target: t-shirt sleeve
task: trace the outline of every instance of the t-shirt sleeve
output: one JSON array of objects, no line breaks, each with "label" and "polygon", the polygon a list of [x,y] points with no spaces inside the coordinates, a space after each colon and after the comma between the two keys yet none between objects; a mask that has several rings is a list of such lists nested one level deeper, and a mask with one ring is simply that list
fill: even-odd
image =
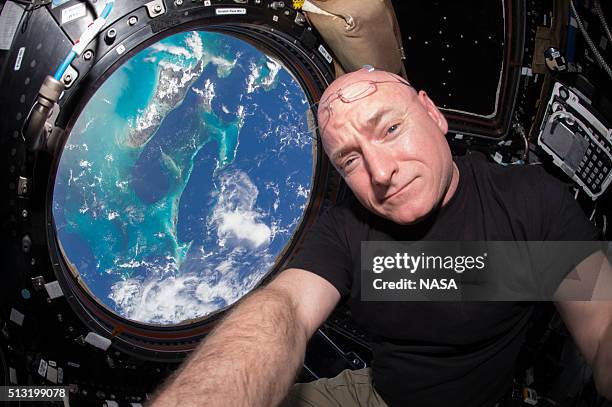
[{"label": "t-shirt sleeve", "polygon": [[339,292],[344,300],[350,292],[352,277],[351,273],[352,267],[352,261],[345,233],[345,226],[342,221],[342,208],[332,207],[325,212],[316,220],[314,225],[307,233],[302,245],[298,247],[296,255],[288,263],[284,269],[295,268],[306,270],[323,278],[332,284]]},{"label": "t-shirt sleeve", "polygon": [[542,192],[540,195],[544,201],[540,207],[542,221],[542,236],[541,240],[549,242],[577,242],[573,244],[558,245],[552,244],[553,249],[547,249],[542,282],[544,290],[547,296],[552,296],[563,279],[579,264],[590,255],[602,247],[600,243],[586,243],[590,242],[598,242],[601,238],[601,233],[588,219],[572,195],[567,185],[546,173],[543,169],[539,168]]}]

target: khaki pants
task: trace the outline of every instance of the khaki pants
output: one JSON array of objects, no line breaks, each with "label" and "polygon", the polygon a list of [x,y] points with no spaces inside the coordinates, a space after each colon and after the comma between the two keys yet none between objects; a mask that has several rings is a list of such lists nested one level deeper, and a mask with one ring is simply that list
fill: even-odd
[{"label": "khaki pants", "polygon": [[375,390],[372,384],[369,367],[358,370],[345,370],[335,377],[330,379],[324,378],[308,383],[299,383],[294,385],[287,398],[281,405],[283,407],[387,407],[387,405]]}]

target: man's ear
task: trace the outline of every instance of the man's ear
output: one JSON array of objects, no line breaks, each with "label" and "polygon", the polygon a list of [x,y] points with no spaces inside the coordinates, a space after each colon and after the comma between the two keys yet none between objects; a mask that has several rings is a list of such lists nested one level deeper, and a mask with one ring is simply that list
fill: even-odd
[{"label": "man's ear", "polygon": [[418,99],[425,109],[430,117],[436,124],[439,127],[443,134],[446,134],[448,131],[448,125],[447,121],[445,117],[436,106],[434,102],[429,98],[425,91],[420,90],[418,94]]}]

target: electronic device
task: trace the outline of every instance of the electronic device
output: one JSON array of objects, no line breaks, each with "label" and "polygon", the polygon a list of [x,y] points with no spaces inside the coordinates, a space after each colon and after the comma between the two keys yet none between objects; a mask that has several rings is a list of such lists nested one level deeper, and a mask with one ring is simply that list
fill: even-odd
[{"label": "electronic device", "polygon": [[573,180],[594,200],[600,197],[606,190],[612,182],[612,130],[609,124],[592,104],[590,99],[576,88],[564,85],[560,82],[556,82],[549,100],[545,117],[541,125],[538,139],[538,143],[544,151],[553,157],[553,162],[559,167]]}]

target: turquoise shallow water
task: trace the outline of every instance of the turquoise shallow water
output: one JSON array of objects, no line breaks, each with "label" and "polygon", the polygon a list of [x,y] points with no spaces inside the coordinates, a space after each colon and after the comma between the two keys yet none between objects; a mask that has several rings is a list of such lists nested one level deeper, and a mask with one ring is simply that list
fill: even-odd
[{"label": "turquoise shallow water", "polygon": [[305,121],[306,97],[300,87],[278,63],[242,41],[222,34],[203,32],[191,32],[174,35],[142,51],[111,75],[87,104],[72,130],[60,160],[53,199],[53,212],[59,239],[67,258],[99,301],[124,317],[144,322],[167,324],[200,317],[230,304],[252,289],[266,272],[291,236],[300,219],[309,196],[312,161],[310,140]]}]

